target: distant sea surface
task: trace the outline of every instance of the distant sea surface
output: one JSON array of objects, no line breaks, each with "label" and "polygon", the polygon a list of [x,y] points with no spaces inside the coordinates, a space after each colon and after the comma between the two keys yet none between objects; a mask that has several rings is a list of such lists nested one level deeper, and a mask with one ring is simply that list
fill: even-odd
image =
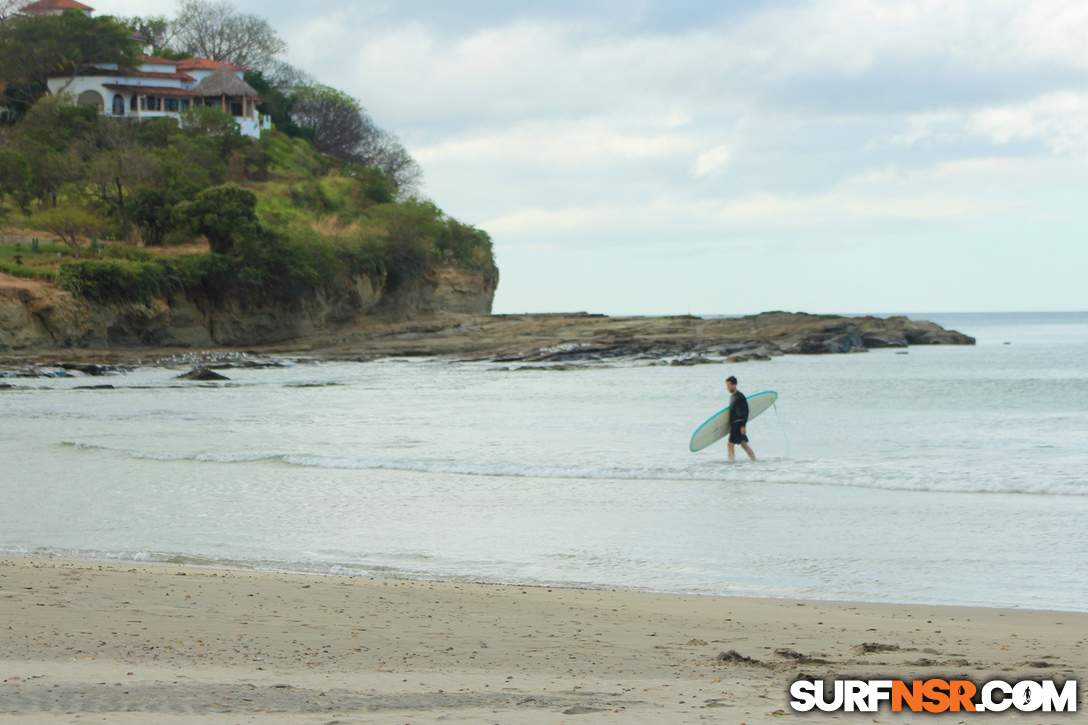
[{"label": "distant sea surface", "polygon": [[[0,391],[0,551],[235,566],[310,572],[612,587],[718,594],[1088,610],[1088,313],[919,315],[978,338],[976,347],[917,347],[844,355],[782,357],[768,362],[680,367],[623,364],[548,371],[511,365],[394,360],[226,370],[230,383],[202,384],[174,380],[183,369],[144,368],[109,378],[13,379],[14,390]],[[728,403],[723,378],[735,373],[745,394],[778,390],[779,404],[748,427],[759,462],[726,462],[724,442],[695,455],[686,448],[694,428]]]}]

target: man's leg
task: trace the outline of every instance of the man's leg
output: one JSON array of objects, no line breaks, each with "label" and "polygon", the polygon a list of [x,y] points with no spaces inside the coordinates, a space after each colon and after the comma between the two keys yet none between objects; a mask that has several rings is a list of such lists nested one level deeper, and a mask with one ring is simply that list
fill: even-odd
[{"label": "man's leg", "polygon": [[735,453],[735,446],[733,442],[729,440],[728,445],[728,452],[727,457],[729,461],[733,461]]},{"label": "man's leg", "polygon": [[752,461],[756,460],[755,454],[750,446],[747,442],[743,442],[741,445],[743,449],[747,454]]}]

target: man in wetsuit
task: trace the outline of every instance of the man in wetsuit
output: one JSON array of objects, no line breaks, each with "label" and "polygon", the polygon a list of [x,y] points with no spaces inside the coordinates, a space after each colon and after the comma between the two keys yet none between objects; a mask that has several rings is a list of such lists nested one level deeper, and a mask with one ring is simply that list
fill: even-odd
[{"label": "man in wetsuit", "polygon": [[728,460],[734,460],[734,448],[736,444],[740,445],[752,461],[756,460],[753,450],[749,445],[746,433],[746,427],[749,411],[746,397],[737,389],[737,379],[731,375],[726,381],[727,388],[731,395],[730,400],[730,432],[728,440]]}]

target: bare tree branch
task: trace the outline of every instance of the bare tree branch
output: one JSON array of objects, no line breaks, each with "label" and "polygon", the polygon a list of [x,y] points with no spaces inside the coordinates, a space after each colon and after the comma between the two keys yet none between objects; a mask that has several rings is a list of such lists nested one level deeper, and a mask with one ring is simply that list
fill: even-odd
[{"label": "bare tree branch", "polygon": [[360,150],[361,161],[365,165],[379,168],[392,182],[401,198],[411,196],[419,192],[422,185],[423,175],[422,169],[412,157],[396,135],[390,132],[381,131],[378,136]]},{"label": "bare tree branch", "polygon": [[299,126],[311,129],[314,134],[314,146],[319,151],[356,164],[379,168],[391,181],[400,196],[407,196],[418,191],[422,181],[422,170],[395,135],[382,130],[356,100],[341,92],[325,85],[299,88],[292,97],[293,102],[292,118]]},{"label": "bare tree branch", "polygon": [[314,133],[314,147],[320,152],[354,163],[364,163],[359,151],[368,144],[372,144],[381,132],[372,119],[353,98],[328,86],[313,86],[299,89],[293,96],[294,104],[292,119],[301,127],[312,129]]},{"label": "bare tree branch", "polygon": [[265,78],[277,89],[287,92],[305,87],[310,87],[319,85],[317,80],[308,73],[286,62],[280,61],[273,61],[264,72]]},{"label": "bare tree branch", "polygon": [[275,58],[286,49],[286,44],[266,20],[257,15],[240,13],[226,1],[214,2],[210,0],[179,0],[178,16],[175,21],[176,35],[174,43],[179,49],[197,56],[228,63],[254,70],[263,70],[275,62]]},{"label": "bare tree branch", "polygon": [[23,8],[30,4],[30,0],[0,0],[0,26],[4,25],[12,18],[19,14]]}]

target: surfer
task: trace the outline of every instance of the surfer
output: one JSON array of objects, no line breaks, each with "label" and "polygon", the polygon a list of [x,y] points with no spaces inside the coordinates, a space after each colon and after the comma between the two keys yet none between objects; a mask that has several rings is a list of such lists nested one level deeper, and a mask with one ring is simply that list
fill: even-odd
[{"label": "surfer", "polygon": [[734,448],[736,444],[740,445],[752,461],[756,460],[755,454],[749,445],[746,433],[746,425],[749,413],[748,404],[745,395],[738,390],[736,376],[729,376],[726,381],[726,386],[731,395],[730,400],[730,431],[728,441],[728,460],[734,460]]}]

